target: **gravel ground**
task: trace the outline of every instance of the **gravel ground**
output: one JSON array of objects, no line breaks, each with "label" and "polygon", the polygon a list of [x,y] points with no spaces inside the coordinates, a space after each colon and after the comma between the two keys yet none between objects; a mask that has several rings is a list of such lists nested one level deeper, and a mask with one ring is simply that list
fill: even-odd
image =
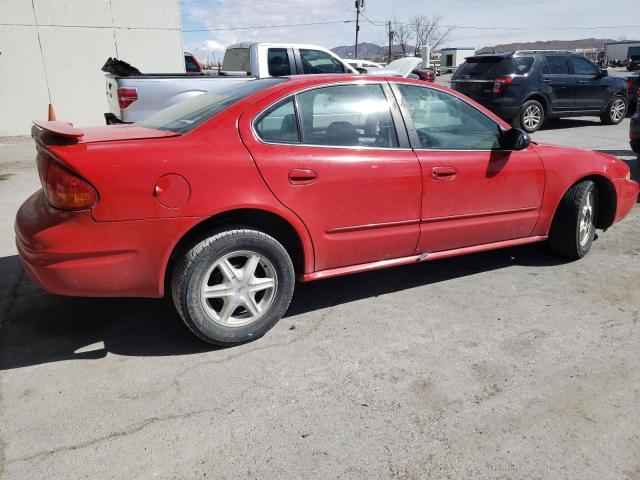
[{"label": "gravel ground", "polygon": [[[0,476],[4,479],[59,478],[205,478],[598,479],[640,480],[640,205],[627,218],[599,237],[587,258],[568,264],[548,254],[543,245],[532,245],[299,285],[287,317],[260,341],[232,349],[212,349],[190,335],[167,300],[77,299],[47,295],[32,284],[22,272],[13,243],[12,223],[17,207],[38,185],[31,141],[0,141]],[[603,126],[595,119],[569,119],[556,122],[533,136],[535,140],[603,150],[633,163],[627,140],[628,120],[617,126]]]}]

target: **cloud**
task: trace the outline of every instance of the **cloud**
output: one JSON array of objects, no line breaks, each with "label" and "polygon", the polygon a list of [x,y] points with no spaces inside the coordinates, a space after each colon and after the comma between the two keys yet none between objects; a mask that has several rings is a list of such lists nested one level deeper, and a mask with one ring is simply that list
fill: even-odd
[{"label": "cloud", "polygon": [[[244,0],[228,1],[182,0],[181,5],[184,30],[204,28],[235,28],[241,26],[261,26],[306,23],[322,21],[350,20],[354,18],[355,12],[352,1],[338,0],[276,0],[262,1]],[[213,31],[202,33],[184,33],[185,45],[189,46],[199,43],[204,38],[210,39],[225,45],[241,41],[260,41],[312,43],[332,48],[337,38],[344,38],[354,31],[354,24],[346,24],[237,30]]]},{"label": "cloud", "polygon": [[[572,27],[631,25],[640,23],[640,10],[637,5],[638,0],[617,0],[616,9],[601,0],[581,0],[579,9],[575,7],[575,2],[551,0],[495,0],[489,3],[475,0],[432,0],[428,2],[417,2],[413,0],[367,0],[364,13],[366,17],[379,22],[385,22],[395,16],[407,22],[410,16],[440,14],[447,25],[490,27],[525,27],[519,30],[481,30],[455,29],[448,46],[479,46],[516,41],[618,37],[625,34],[629,39],[638,37],[638,28],[585,29],[581,30]],[[181,0],[183,30],[202,28],[231,28],[241,26],[258,26],[355,19],[354,0]],[[185,47],[189,49],[210,40],[226,45],[240,41],[267,41],[317,44],[330,48],[340,45],[354,44],[355,26],[352,22],[344,24],[185,33],[184,38]],[[367,22],[366,18],[361,18],[360,40],[385,45],[387,40],[385,27]],[[616,12],[626,12],[623,20]]]}]

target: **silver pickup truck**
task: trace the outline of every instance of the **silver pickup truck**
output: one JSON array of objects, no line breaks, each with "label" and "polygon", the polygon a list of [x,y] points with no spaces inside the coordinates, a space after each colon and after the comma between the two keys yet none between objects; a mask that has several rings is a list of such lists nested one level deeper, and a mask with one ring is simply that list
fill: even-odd
[{"label": "silver pickup truck", "polygon": [[214,75],[161,74],[117,75],[110,73],[106,74],[106,94],[110,111],[104,114],[107,124],[136,122],[161,109],[205,92],[214,92],[218,89],[228,88],[229,84],[244,82],[258,78],[302,74],[339,73],[358,73],[358,71],[327,49],[314,45],[262,43],[238,43],[228,47],[225,52],[221,71]]}]

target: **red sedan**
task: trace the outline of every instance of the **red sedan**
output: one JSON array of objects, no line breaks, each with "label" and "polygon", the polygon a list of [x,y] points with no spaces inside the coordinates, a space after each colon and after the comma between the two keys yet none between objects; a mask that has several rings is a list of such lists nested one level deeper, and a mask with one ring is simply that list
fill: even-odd
[{"label": "red sedan", "polygon": [[436,76],[436,74],[435,70],[431,69],[417,69],[412,72],[412,73],[418,76],[420,80],[425,81],[431,82],[435,82]]},{"label": "red sedan", "polygon": [[291,300],[296,279],[301,282],[545,240],[556,254],[577,260],[591,248],[596,228],[606,229],[626,215],[637,200],[638,188],[624,162],[600,153],[531,142],[526,133],[512,128],[478,104],[447,88],[414,80],[339,75],[254,80],[180,103],[133,125],[78,128],[62,122],[37,122],[32,132],[38,147],[37,161],[43,187],[22,205],[16,219],[17,244],[25,269],[43,289],[62,295],[163,297],[167,285],[179,313],[191,330],[206,341],[227,346],[259,338],[283,316]]}]

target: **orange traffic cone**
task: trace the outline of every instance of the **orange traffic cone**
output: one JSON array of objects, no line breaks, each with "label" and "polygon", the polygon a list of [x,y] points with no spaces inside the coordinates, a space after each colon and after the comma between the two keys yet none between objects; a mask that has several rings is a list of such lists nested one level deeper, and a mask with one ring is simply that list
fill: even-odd
[{"label": "orange traffic cone", "polygon": [[57,120],[55,112],[52,104],[49,104],[48,107],[48,120],[51,121],[55,121]]}]

